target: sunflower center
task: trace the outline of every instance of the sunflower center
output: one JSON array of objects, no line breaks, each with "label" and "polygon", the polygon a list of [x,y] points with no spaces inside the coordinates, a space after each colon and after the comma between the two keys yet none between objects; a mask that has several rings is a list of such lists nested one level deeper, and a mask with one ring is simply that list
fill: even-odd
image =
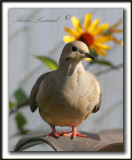
[{"label": "sunflower center", "polygon": [[85,43],[89,46],[93,44],[94,38],[91,34],[85,32],[80,36],[79,40],[84,42]]}]

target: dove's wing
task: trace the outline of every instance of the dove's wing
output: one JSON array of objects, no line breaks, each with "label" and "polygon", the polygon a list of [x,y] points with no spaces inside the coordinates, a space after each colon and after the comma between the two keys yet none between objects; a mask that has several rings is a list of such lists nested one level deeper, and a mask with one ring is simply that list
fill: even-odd
[{"label": "dove's wing", "polygon": [[95,106],[92,112],[92,113],[96,113],[100,108],[101,103],[102,93],[100,91],[100,99],[98,104],[96,105]]},{"label": "dove's wing", "polygon": [[31,91],[29,101],[30,108],[33,113],[37,108],[36,98],[39,88],[39,87],[41,83],[47,75],[51,73],[53,71],[49,72],[43,74],[38,78]]},{"label": "dove's wing", "polygon": [[100,84],[98,80],[94,74],[90,72],[87,73],[94,77],[95,81],[97,82],[98,86],[100,89],[99,90],[99,94],[98,92],[99,96],[99,100],[95,106],[92,112],[92,113],[96,113],[100,108],[101,103],[102,95]]}]

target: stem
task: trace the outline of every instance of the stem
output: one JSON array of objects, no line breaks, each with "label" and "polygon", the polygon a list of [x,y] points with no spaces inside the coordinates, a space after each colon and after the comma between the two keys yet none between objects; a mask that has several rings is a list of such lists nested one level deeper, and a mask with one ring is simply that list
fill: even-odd
[{"label": "stem", "polygon": [[24,103],[19,105],[14,108],[15,109],[10,110],[9,115],[9,116],[15,112],[17,112],[20,108],[25,107],[29,104],[29,100],[25,102]]},{"label": "stem", "polygon": [[122,67],[123,65],[123,63],[120,64],[114,67],[112,67],[108,69],[102,70],[104,71],[100,71],[94,74],[97,76],[98,76],[111,71],[114,69],[118,69]]}]

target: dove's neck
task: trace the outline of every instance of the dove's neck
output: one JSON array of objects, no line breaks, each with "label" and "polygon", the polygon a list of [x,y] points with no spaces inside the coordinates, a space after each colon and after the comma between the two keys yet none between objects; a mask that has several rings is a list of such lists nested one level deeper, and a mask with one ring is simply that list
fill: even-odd
[{"label": "dove's neck", "polygon": [[58,71],[60,71],[58,72],[64,75],[62,76],[70,76],[74,75],[79,72],[85,72],[85,70],[81,62],[77,63],[70,63],[66,65],[62,65],[60,66]]}]

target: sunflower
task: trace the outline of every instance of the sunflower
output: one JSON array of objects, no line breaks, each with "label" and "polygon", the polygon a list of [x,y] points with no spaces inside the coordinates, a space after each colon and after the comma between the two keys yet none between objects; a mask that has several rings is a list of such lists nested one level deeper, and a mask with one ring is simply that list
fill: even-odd
[{"label": "sunflower", "polygon": [[[71,19],[74,29],[73,29],[66,27],[64,28],[65,30],[69,35],[64,36],[63,39],[65,43],[72,42],[70,41],[75,41],[77,40],[82,41],[87,44],[88,47],[93,49],[97,54],[102,56],[106,56],[105,50],[106,51],[110,49],[111,48],[107,45],[103,43],[113,40],[113,36],[111,35],[102,35],[104,31],[108,29],[109,27],[110,26],[106,23],[102,24],[99,26],[100,19],[95,19],[92,23],[92,15],[89,13],[85,15],[83,27],[83,29],[78,19],[74,16]],[[90,60],[89,58],[88,60]]]}]

